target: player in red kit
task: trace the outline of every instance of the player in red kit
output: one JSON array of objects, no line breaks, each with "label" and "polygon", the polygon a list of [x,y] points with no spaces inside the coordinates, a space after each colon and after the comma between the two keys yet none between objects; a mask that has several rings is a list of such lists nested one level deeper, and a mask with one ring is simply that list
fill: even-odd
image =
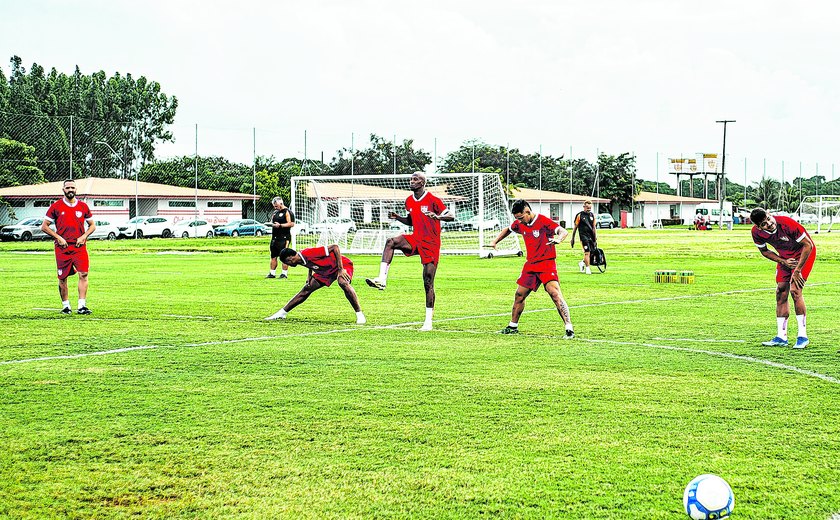
[{"label": "player in red kit", "polygon": [[435,302],[434,280],[439,259],[441,243],[440,230],[440,221],[453,221],[454,217],[440,199],[425,189],[427,177],[421,172],[415,172],[411,177],[409,186],[413,194],[406,199],[405,206],[408,214],[404,217],[390,211],[389,217],[413,228],[413,233],[396,236],[388,239],[383,250],[379,276],[373,279],[366,279],[367,285],[383,291],[386,287],[388,271],[395,252],[399,250],[407,256],[419,255],[423,268],[423,278],[426,297],[426,316],[421,331],[432,331],[432,320]]},{"label": "player in red kit", "polygon": [[[64,197],[51,205],[48,209],[41,230],[55,239],[55,251],[59,284],[59,291],[62,302],[62,313],[67,315],[71,314],[68,290],[67,277],[79,272],[78,288],[78,314],[91,314],[91,310],[86,305],[86,295],[88,287],[89,258],[86,246],[87,238],[96,228],[89,208],[86,203],[76,198],[76,186],[74,180],[68,179],[63,182]],[[54,223],[55,231],[49,225]]]},{"label": "player in red kit", "polygon": [[[803,293],[803,289],[816,258],[816,248],[809,234],[799,223],[789,217],[769,215],[763,208],[756,208],[751,213],[751,220],[754,224],[752,231],[753,241],[763,256],[777,263],[776,270],[776,294],[777,336],[771,340],[763,343],[764,346],[788,346],[787,325],[789,314],[789,297],[792,297],[798,326],[797,338],[794,348],[803,349],[810,343],[806,331],[806,307]],[[767,246],[772,246],[776,252],[771,251]]]},{"label": "player in red kit", "polygon": [[507,228],[502,230],[490,246],[496,248],[497,244],[513,232],[523,235],[527,253],[527,258],[517,282],[518,286],[515,296],[510,324],[499,332],[505,334],[517,334],[519,318],[524,310],[526,299],[530,293],[537,290],[542,284],[553,301],[565,325],[565,339],[575,338],[568,306],[561,293],[557,272],[555,244],[562,242],[568,234],[564,228],[547,217],[532,212],[529,203],[524,200],[517,200],[512,204],[511,212],[516,220]]},{"label": "player in red kit", "polygon": [[360,307],[357,295],[351,284],[353,275],[353,263],[346,257],[342,256],[338,245],[334,245],[309,248],[298,252],[290,248],[284,248],[279,253],[279,258],[282,263],[291,267],[302,265],[309,270],[307,280],[303,288],[282,308],[276,313],[266,318],[268,320],[285,319],[287,314],[294,308],[305,301],[313,292],[323,287],[328,287],[337,280],[356,314],[356,324],[366,324],[366,319]]}]

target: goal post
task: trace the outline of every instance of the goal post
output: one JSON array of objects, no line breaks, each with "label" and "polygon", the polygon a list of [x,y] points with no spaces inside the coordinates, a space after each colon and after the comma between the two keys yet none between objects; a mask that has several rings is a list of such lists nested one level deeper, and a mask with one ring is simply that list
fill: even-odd
[{"label": "goal post", "polygon": [[[412,193],[409,187],[410,175],[296,176],[291,179],[291,207],[297,223],[292,229],[292,247],[299,248],[336,243],[344,251],[354,254],[381,254],[386,240],[390,237],[412,232],[410,228],[388,217],[390,211],[405,216],[405,201]],[[441,199],[455,217],[454,221],[441,223],[441,253],[489,257],[503,255],[521,255],[520,243],[516,234],[509,235],[494,249],[487,247],[503,228],[509,226],[513,219],[498,173],[445,173],[426,175],[426,189]]]},{"label": "goal post", "polygon": [[804,198],[796,212],[796,217],[801,224],[816,224],[817,228],[815,233],[826,232],[831,232],[834,225],[840,223],[840,195],[813,195]]}]

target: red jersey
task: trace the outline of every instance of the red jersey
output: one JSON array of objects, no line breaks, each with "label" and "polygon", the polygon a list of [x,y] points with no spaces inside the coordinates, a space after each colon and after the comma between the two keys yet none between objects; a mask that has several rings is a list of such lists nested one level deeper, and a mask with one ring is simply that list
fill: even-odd
[{"label": "red jersey", "polygon": [[761,249],[765,249],[768,245],[773,246],[779,257],[785,259],[794,258],[798,258],[803,247],[802,241],[809,235],[802,225],[791,218],[782,216],[775,216],[774,218],[777,224],[776,230],[772,233],[763,230],[754,225],[752,229],[752,237],[756,246]]},{"label": "red jersey", "polygon": [[513,232],[522,234],[525,242],[527,254],[527,263],[537,263],[549,260],[554,260],[556,257],[555,244],[549,243],[549,239],[553,237],[557,233],[560,228],[559,224],[542,215],[537,214],[530,224],[525,224],[516,219],[511,225],[509,229]]},{"label": "red jersey", "polygon": [[[325,279],[335,279],[338,274],[338,267],[334,257],[328,250],[327,246],[317,246],[319,247],[308,248],[299,252],[305,267],[313,271],[313,276]],[[345,268],[349,265],[352,269],[352,262],[347,258],[341,255],[342,263]]]},{"label": "red jersey", "polygon": [[93,218],[88,206],[85,202],[76,199],[74,205],[69,205],[64,198],[53,203],[49,208],[45,216],[46,220],[55,225],[56,232],[69,243],[75,244],[75,240],[85,233],[85,220]]},{"label": "red jersey", "polygon": [[438,249],[441,242],[440,231],[441,227],[440,220],[430,218],[423,213],[429,211],[439,215],[447,208],[441,200],[427,190],[419,200],[415,199],[414,194],[410,195],[406,200],[405,205],[407,211],[411,218],[411,223],[413,227],[413,234],[418,241],[426,244],[435,245]]}]

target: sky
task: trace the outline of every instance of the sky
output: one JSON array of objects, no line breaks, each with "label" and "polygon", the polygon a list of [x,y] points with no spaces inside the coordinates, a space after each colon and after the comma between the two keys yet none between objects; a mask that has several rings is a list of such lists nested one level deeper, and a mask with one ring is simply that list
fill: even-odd
[{"label": "sky", "polygon": [[[438,159],[471,139],[516,148],[526,153],[594,159],[597,153],[635,153],[640,178],[677,184],[668,171],[668,158],[722,152],[723,126],[715,120],[736,120],[726,127],[727,176],[737,182],[756,182],[764,175],[779,179],[783,163],[786,177],[819,173],[831,180],[840,164],[840,33],[836,25],[840,7],[832,2],[632,0],[544,1],[461,0],[410,2],[397,0],[221,1],[210,0],[80,1],[0,0],[0,59],[20,55],[27,70],[35,63],[70,74],[78,64],[82,72],[129,73],[159,82],[164,92],[178,98],[174,143],[159,147],[161,157],[195,153],[220,156],[249,164],[254,156],[331,158],[339,148],[365,148],[371,133],[399,141],[409,139]],[[0,61],[0,68],[8,77],[9,61]]]}]

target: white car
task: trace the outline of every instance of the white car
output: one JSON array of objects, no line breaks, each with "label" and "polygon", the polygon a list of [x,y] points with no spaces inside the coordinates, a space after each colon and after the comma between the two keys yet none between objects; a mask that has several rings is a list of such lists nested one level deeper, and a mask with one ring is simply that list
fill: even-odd
[{"label": "white car", "polygon": [[168,217],[156,216],[139,216],[133,218],[126,223],[119,226],[120,236],[139,238],[158,236],[164,238],[169,238],[173,236],[172,231],[174,227],[173,223]]},{"label": "white car", "polygon": [[94,222],[96,227],[93,233],[89,235],[89,239],[115,240],[119,237],[120,233],[118,226],[107,221],[101,220],[95,220]]},{"label": "white car", "polygon": [[[502,227],[500,221],[494,217],[490,219],[485,219],[480,226],[482,230],[500,231]],[[479,221],[477,215],[463,222],[462,221],[463,229],[469,231],[479,231]]]},{"label": "white car", "polygon": [[12,225],[5,226],[0,229],[0,239],[4,240],[15,240],[26,241],[50,238],[47,234],[40,229],[44,218],[31,217],[22,220]]},{"label": "white car", "polygon": [[327,231],[331,233],[340,234],[344,234],[356,231],[356,226],[353,220],[349,218],[333,217],[329,217],[323,221],[315,224],[311,228],[313,233],[322,233]]},{"label": "white car", "polygon": [[212,225],[203,220],[190,220],[188,221],[183,221],[176,224],[173,229],[173,236],[182,238],[199,237],[213,238],[215,234]]}]

